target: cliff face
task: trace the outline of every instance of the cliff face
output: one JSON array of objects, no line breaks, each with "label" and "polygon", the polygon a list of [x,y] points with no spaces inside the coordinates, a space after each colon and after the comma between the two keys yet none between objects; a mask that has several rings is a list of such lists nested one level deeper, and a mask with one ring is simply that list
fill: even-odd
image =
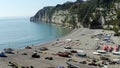
[{"label": "cliff face", "polygon": [[[112,20],[113,21],[117,19],[118,13],[117,15],[120,5],[119,7],[120,1],[118,0],[90,0],[86,2],[80,1],[82,0],[78,0],[75,2],[67,2],[61,5],[59,4],[55,6],[53,6],[45,7],[37,12],[34,16],[30,18],[30,21],[34,22],[38,22],[42,21],[47,22],[58,24],[62,26],[69,27],[74,27],[72,28],[79,27],[82,25],[85,27],[96,28],[96,27],[98,28],[102,26],[107,23]],[[104,22],[99,21],[101,20]],[[119,15],[120,17],[120,14]]]},{"label": "cliff face", "polygon": [[51,20],[52,14],[51,16],[53,7],[44,7],[44,8],[38,11],[35,15],[36,16],[31,17],[31,19],[30,20],[35,22],[39,21],[38,22],[40,21],[51,22]]},{"label": "cliff face", "polygon": [[55,11],[52,16],[51,21],[51,22],[55,23],[62,24],[66,16],[67,14],[68,16],[68,10],[58,10],[60,11]]},{"label": "cliff face", "polygon": [[34,16],[30,18],[30,21],[34,22],[38,22],[42,21],[52,23],[58,24],[62,26],[70,27],[73,25],[68,22],[72,17],[78,18],[76,17],[78,16],[74,16],[78,14],[71,14],[70,10],[71,6],[72,6],[77,2],[71,3],[73,2],[68,2],[62,5],[59,5],[59,4],[53,7],[45,7],[37,12]]}]

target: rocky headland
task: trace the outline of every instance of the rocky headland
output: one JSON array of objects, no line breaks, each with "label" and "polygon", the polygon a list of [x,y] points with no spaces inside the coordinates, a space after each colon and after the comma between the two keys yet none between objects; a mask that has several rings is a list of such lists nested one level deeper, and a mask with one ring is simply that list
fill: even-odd
[{"label": "rocky headland", "polygon": [[95,28],[102,28],[115,30],[113,29],[120,29],[118,28],[119,26],[120,9],[120,1],[118,0],[94,0],[84,1],[86,2],[79,0],[78,0],[74,2],[67,2],[63,4],[58,4],[55,6],[48,6],[41,9],[32,17],[31,16],[30,21],[35,22],[41,22],[41,21],[45,22],[54,23],[62,26],[67,27],[77,28],[83,26],[83,27],[92,28],[92,29]]}]

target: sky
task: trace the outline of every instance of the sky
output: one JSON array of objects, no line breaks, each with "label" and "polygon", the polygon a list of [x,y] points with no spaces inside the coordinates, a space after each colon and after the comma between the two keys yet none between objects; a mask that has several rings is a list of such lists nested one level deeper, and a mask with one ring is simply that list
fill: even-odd
[{"label": "sky", "polygon": [[36,12],[46,6],[54,6],[58,4],[62,4],[68,1],[73,1],[73,2],[77,0],[0,0],[0,17],[30,17],[34,15],[35,15]]}]

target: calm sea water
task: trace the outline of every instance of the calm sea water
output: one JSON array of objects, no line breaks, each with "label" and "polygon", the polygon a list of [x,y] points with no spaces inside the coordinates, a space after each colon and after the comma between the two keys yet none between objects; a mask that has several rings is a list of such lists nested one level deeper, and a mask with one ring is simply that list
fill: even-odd
[{"label": "calm sea water", "polygon": [[0,50],[4,49],[5,48],[16,48],[14,49],[22,48],[28,45],[37,44],[44,43],[48,41],[53,40],[62,36],[68,33],[69,32],[71,31],[69,29],[61,28],[55,25],[47,23],[42,22],[40,23],[34,23],[29,21],[29,18],[18,18],[16,19],[0,19]]}]

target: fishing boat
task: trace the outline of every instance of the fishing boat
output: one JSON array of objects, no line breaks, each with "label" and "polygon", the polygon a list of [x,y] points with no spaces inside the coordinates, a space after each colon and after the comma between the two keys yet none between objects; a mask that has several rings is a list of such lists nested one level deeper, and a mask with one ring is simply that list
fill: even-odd
[{"label": "fishing boat", "polygon": [[115,55],[120,55],[120,52],[117,52],[113,51],[112,53]]},{"label": "fishing boat", "polygon": [[0,57],[7,57],[4,52],[0,51]]},{"label": "fishing boat", "polygon": [[14,49],[10,48],[5,48],[4,51],[6,53],[12,53],[13,54]]},{"label": "fishing boat", "polygon": [[62,52],[58,52],[57,55],[63,57],[69,57],[69,54],[67,53]]},{"label": "fishing boat", "polygon": [[98,53],[106,53],[106,51],[104,50],[97,50]]}]

